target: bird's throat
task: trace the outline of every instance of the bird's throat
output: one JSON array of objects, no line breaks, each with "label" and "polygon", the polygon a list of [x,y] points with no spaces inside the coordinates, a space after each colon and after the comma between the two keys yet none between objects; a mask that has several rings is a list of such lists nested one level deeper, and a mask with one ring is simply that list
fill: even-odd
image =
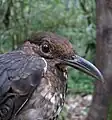
[{"label": "bird's throat", "polygon": [[66,80],[68,78],[67,71],[67,66],[63,65],[57,65],[57,69],[62,75]]}]

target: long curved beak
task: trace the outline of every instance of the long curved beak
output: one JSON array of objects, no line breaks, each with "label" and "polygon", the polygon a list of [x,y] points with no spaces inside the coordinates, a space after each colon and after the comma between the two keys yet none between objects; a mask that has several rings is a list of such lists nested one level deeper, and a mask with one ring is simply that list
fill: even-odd
[{"label": "long curved beak", "polygon": [[72,55],[72,59],[64,59],[65,64],[66,64],[76,69],[83,71],[85,73],[86,73],[91,76],[99,80],[102,80],[104,83],[104,79],[103,76],[99,70],[91,63],[83,58],[77,55],[73,56]]}]

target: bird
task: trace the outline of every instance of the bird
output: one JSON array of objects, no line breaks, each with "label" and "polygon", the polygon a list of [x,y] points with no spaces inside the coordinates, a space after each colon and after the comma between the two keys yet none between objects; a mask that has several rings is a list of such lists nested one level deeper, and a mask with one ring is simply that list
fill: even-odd
[{"label": "bird", "polygon": [[79,56],[73,48],[71,42],[70,44],[69,40],[64,37],[63,37],[51,32],[37,32],[33,34],[29,37],[29,38],[25,40],[23,44],[17,49],[0,55],[0,120],[57,120],[59,115],[62,110],[66,96],[67,90],[68,66],[72,67],[81,71],[97,79],[98,80],[104,81],[103,75],[101,73],[95,65],[94,65],[87,60]]}]

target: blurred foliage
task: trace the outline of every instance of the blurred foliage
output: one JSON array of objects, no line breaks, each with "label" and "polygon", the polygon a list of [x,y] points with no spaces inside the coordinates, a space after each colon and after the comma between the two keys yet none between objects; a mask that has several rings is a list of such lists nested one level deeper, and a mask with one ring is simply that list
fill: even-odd
[{"label": "blurred foliage", "polygon": [[[96,33],[95,18],[95,0],[0,0],[0,52],[2,53],[13,50],[14,49],[24,41],[32,32],[37,31],[51,31],[66,37],[72,42],[74,48],[76,49],[77,53],[94,63],[95,53],[95,39]],[[69,79],[68,83],[69,90],[78,93],[78,92],[91,93],[93,89],[92,83],[90,80],[91,78],[84,74],[80,72],[70,69]]]}]

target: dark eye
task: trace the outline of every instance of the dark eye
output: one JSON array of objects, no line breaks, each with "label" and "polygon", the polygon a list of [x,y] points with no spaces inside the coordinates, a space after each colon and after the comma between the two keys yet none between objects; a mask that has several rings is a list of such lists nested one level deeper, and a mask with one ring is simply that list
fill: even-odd
[{"label": "dark eye", "polygon": [[50,52],[50,49],[48,44],[43,44],[42,47],[42,52],[46,53]]}]

